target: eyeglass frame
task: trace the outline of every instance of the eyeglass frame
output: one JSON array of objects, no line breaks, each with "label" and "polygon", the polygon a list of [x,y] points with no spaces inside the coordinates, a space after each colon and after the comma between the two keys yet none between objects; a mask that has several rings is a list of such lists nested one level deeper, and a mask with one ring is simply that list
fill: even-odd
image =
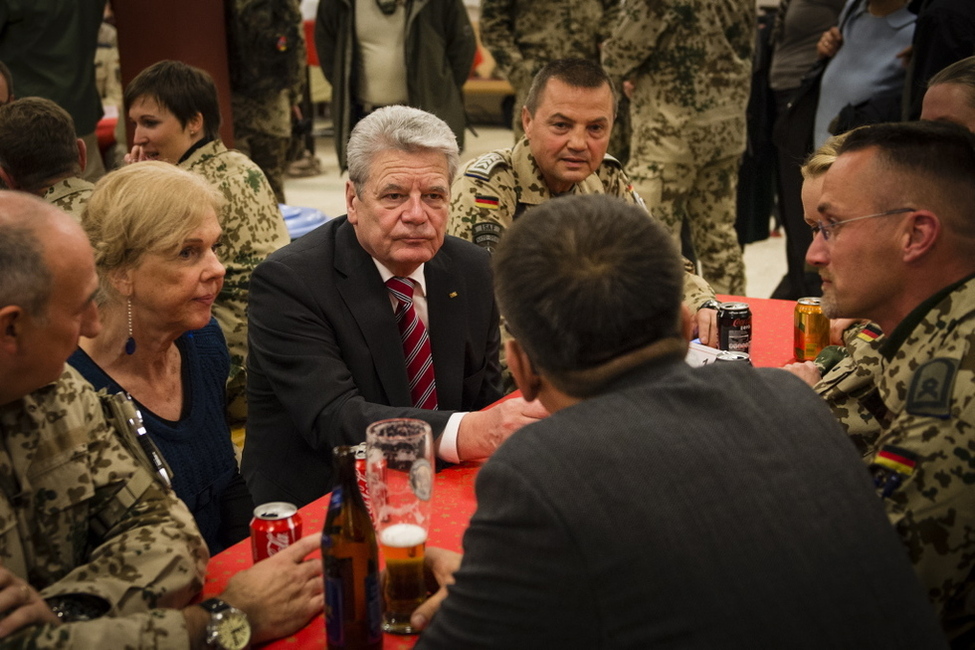
[{"label": "eyeglass frame", "polygon": [[821,232],[825,241],[829,242],[832,235],[830,233],[835,227],[852,222],[873,218],[905,213],[917,211],[915,208],[909,208],[905,207],[874,214],[836,221],[827,223],[821,220],[817,220],[815,225],[810,226],[813,238]]}]

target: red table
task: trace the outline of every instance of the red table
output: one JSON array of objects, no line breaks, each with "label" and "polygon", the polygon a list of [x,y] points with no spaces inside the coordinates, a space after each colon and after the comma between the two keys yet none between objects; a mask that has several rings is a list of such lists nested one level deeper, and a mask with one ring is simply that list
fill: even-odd
[{"label": "red table", "polygon": [[[476,507],[474,482],[480,463],[464,463],[446,469],[437,474],[434,492],[433,524],[429,536],[429,544],[460,552],[462,536]],[[719,296],[719,300],[745,301],[750,305],[753,315],[752,360],[755,366],[779,367],[793,360],[793,319],[794,301]],[[204,598],[218,595],[223,591],[230,577],[239,571],[252,565],[250,541],[245,540],[210,559],[203,594]],[[294,636],[278,640],[265,646],[269,648],[325,648],[324,616],[320,614]],[[304,534],[319,533],[323,528],[328,502],[327,495],[300,509]],[[384,646],[385,650],[399,650],[412,648],[417,637],[386,634]]]}]

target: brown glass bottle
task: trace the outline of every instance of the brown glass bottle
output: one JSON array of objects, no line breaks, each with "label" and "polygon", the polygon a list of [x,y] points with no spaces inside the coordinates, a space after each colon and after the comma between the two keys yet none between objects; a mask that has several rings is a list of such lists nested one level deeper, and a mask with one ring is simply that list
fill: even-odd
[{"label": "brown glass bottle", "polygon": [[380,593],[378,551],[375,532],[356,480],[354,447],[340,446],[332,451],[339,482],[333,491],[322,536],[322,552],[325,568],[325,611],[327,646],[330,650],[377,650],[383,648],[382,621],[382,606]]}]

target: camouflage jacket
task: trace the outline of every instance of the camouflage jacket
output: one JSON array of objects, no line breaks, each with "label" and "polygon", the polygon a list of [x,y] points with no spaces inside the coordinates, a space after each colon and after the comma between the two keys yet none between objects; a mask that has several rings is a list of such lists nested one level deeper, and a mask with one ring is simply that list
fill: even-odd
[{"label": "camouflage jacket", "polygon": [[226,201],[219,219],[223,229],[222,246],[218,252],[226,270],[224,285],[213,307],[213,316],[217,319],[227,341],[231,356],[231,366],[228,381],[228,403],[243,393],[245,382],[244,366],[247,350],[247,306],[250,277],[254,268],[270,254],[290,241],[288,231],[274,195],[264,174],[257,165],[240,152],[228,149],[218,140],[213,140],[196,150],[178,166],[200,174],[221,191]]},{"label": "camouflage jacket", "polygon": [[881,368],[883,359],[880,353],[880,349],[885,340],[879,327],[871,322],[862,328],[858,327],[844,335],[848,356],[841,360],[813,387],[825,400],[863,456],[871,456],[882,426],[873,413],[883,413],[885,409],[876,392],[876,384]]},{"label": "camouflage jacket", "polygon": [[[527,139],[523,138],[512,148],[491,152],[474,159],[465,166],[451,187],[452,199],[448,233],[472,242],[492,251],[507,227],[527,209],[554,198],[545,181],[531,153]],[[632,187],[620,163],[613,156],[606,155],[600,167],[590,176],[573,187],[572,194],[605,194],[621,198],[626,202],[646,208],[642,200]],[[714,298],[713,289],[700,277],[692,273],[693,268],[691,264],[685,277],[685,302],[693,313],[702,303]]]},{"label": "camouflage jacket", "polygon": [[702,164],[742,153],[745,147],[746,125],[745,111],[749,97],[756,22],[756,6],[754,0],[627,0],[622,7],[620,20],[602,49],[603,66],[618,85],[627,79],[635,84],[630,106],[632,132],[631,145],[631,165],[649,161]]},{"label": "camouflage jacket", "polygon": [[607,38],[618,17],[620,0],[481,0],[480,37],[494,58],[500,71],[522,97],[526,94],[534,75],[547,63],[560,58],[577,57],[598,61],[600,44]]},{"label": "camouflage jacket", "polygon": [[42,198],[71,215],[80,223],[82,214],[94,187],[92,183],[80,177],[70,177],[59,181],[48,188]]},{"label": "camouflage jacket", "polygon": [[975,278],[970,277],[939,292],[911,312],[879,346],[880,366],[872,372],[876,378],[876,395],[860,399],[875,399],[882,407],[871,406],[882,430],[866,457],[891,520],[902,537],[921,580],[937,610],[949,639],[975,626],[975,426]]},{"label": "camouflage jacket", "polygon": [[3,443],[0,454],[0,555],[1,564],[39,590],[44,598],[69,594],[91,594],[110,604],[109,615],[89,622],[32,626],[4,639],[4,647],[47,648],[186,648],[189,644],[183,616],[176,608],[186,606],[200,590],[209,554],[186,507],[130,456],[105,420],[96,394],[77,372],[67,366],[59,380],[17,401],[0,406],[0,427]]}]

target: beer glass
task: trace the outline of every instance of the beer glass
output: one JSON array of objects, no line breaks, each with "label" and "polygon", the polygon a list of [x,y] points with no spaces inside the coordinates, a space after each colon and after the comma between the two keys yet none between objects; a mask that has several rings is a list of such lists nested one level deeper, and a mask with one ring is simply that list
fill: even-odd
[{"label": "beer glass", "polygon": [[384,591],[385,608],[383,622],[383,631],[399,634],[415,633],[410,624],[410,615],[427,598],[423,567],[425,544],[429,528],[434,468],[434,450],[431,427],[425,422],[413,419],[388,419],[372,423],[366,430],[366,477],[380,548],[386,562],[386,577]]}]

